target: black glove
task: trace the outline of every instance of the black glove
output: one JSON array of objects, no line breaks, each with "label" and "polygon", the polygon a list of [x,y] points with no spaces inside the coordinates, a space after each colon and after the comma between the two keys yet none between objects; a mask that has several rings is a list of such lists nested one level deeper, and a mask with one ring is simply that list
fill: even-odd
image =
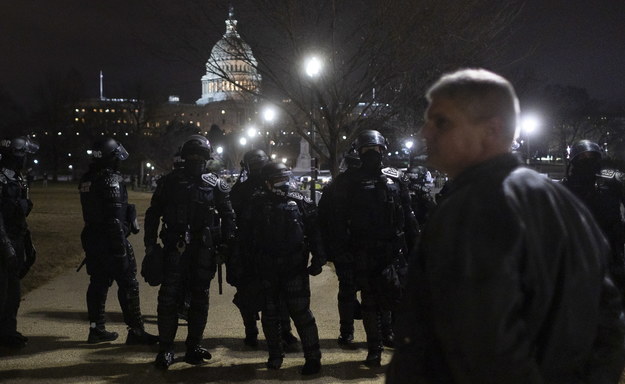
[{"label": "black glove", "polygon": [[143,260],[141,268],[141,276],[143,276],[145,281],[151,286],[157,286],[161,284],[164,278],[164,255],[162,247],[158,244],[154,244],[146,246],[146,254]]}]

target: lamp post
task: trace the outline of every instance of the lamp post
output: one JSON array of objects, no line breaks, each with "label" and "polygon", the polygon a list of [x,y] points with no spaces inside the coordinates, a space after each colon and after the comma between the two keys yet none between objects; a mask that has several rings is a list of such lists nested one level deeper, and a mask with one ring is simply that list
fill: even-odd
[{"label": "lamp post", "polygon": [[[276,117],[276,112],[274,108],[270,106],[268,106],[263,109],[262,115],[266,126],[273,129],[273,123]],[[266,134],[267,138],[267,154],[271,155],[272,143],[271,136],[273,136],[273,132],[269,136],[269,128]]]},{"label": "lamp post", "polygon": [[407,140],[404,145],[405,145],[406,149],[408,150],[409,160],[407,168],[410,168],[412,165],[412,149],[414,145],[414,142],[411,140]]},{"label": "lamp post", "polygon": [[[313,122],[313,113],[314,109],[312,81],[319,76],[323,67],[323,62],[316,56],[312,56],[305,60],[305,73],[311,80],[311,97],[310,118],[311,140],[311,155],[314,150],[315,140],[315,128]],[[316,189],[318,158],[311,156],[311,184],[310,188],[311,194],[311,198],[315,204],[316,202]]]},{"label": "lamp post", "polygon": [[530,163],[531,156],[530,139],[530,135],[535,132],[538,127],[540,123],[539,119],[533,115],[527,115],[522,118],[522,122],[521,127],[523,132],[524,132],[527,144],[527,159],[526,161],[529,166]]}]

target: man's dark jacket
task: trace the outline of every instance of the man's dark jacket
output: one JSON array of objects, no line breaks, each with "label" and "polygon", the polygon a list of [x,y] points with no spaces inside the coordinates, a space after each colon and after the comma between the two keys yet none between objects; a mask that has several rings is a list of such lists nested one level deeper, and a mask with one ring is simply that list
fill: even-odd
[{"label": "man's dark jacket", "polygon": [[447,197],[435,211],[425,229],[416,262],[410,267],[408,289],[404,309],[398,319],[396,338],[399,343],[387,373],[387,383],[568,383],[617,383],[625,361],[623,315],[619,297],[606,271],[609,247],[589,211],[566,189],[534,171],[522,167],[513,155],[505,154],[468,169],[456,178]]}]

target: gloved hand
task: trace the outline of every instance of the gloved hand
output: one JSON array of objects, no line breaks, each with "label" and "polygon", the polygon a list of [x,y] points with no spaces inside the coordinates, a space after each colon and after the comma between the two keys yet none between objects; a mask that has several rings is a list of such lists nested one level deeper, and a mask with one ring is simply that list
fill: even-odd
[{"label": "gloved hand", "polygon": [[317,264],[319,263],[312,262],[310,266],[307,269],[308,273],[312,276],[316,276],[320,274],[322,271],[322,265]]}]

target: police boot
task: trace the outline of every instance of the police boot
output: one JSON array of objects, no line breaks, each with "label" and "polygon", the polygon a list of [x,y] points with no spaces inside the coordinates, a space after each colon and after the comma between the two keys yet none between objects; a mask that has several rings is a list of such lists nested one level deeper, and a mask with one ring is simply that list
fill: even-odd
[{"label": "police boot", "polygon": [[142,329],[130,328],[128,332],[127,338],[125,344],[128,345],[155,345],[158,341],[158,336],[149,333]]},{"label": "police boot", "polygon": [[380,367],[381,365],[381,359],[382,349],[380,348],[371,348],[368,352],[367,356],[364,362],[364,365],[371,368],[376,367]]},{"label": "police boot", "polygon": [[383,335],[382,340],[383,345],[388,348],[394,348],[395,345],[394,340],[394,333],[391,331]]},{"label": "police boot", "polygon": [[213,357],[208,350],[198,345],[190,349],[188,349],[184,357],[184,361],[189,364],[193,365],[197,365],[201,364],[205,362],[205,360],[209,360]]},{"label": "police boot", "polygon": [[169,366],[173,364],[175,355],[173,351],[171,350],[167,350],[169,351],[162,351],[158,353],[156,358],[154,364],[157,369],[163,370],[167,370]]},{"label": "police boot", "polygon": [[104,342],[108,342],[116,340],[118,337],[118,332],[112,332],[106,331],[103,327],[99,328],[90,328],[87,343],[94,344]]},{"label": "police boot", "polygon": [[305,363],[300,372],[303,375],[313,375],[319,373],[321,369],[321,366],[320,359],[316,358],[306,358]]},{"label": "police boot", "polygon": [[19,332],[15,332],[14,334],[4,335],[0,336],[0,346],[11,348],[15,348],[17,349],[25,347],[28,339]]},{"label": "police boot", "polygon": [[337,340],[337,342],[341,347],[350,348],[355,348],[353,333],[341,333]]},{"label": "police boot", "polygon": [[284,353],[280,355],[274,356],[270,356],[266,364],[266,367],[271,370],[276,370],[280,369],[283,362]]}]

